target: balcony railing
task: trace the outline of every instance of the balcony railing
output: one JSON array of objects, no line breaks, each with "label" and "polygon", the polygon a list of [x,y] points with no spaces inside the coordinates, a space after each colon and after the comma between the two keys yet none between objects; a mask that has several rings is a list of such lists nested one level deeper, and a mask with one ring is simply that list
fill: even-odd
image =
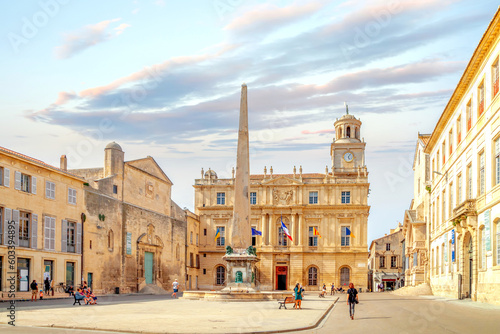
[{"label": "balcony railing", "polygon": [[469,199],[461,203],[456,207],[453,210],[453,219],[456,219],[463,216],[473,216],[477,215],[476,206],[476,199]]}]

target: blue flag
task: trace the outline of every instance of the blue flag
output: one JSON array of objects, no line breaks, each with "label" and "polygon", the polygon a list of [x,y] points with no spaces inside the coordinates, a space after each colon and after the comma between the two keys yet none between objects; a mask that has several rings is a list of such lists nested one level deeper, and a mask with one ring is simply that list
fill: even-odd
[{"label": "blue flag", "polygon": [[258,236],[256,235],[262,236],[262,232],[257,230],[256,229],[252,227],[252,236]]}]

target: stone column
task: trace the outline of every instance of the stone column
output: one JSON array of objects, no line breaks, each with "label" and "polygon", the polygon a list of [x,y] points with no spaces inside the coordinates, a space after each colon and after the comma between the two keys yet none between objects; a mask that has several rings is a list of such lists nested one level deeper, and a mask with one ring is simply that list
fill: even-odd
[{"label": "stone column", "polygon": [[266,245],[268,244],[267,241],[268,234],[266,230],[267,226],[266,218],[266,214],[264,212],[261,217],[261,230],[263,234],[262,238],[262,245]]},{"label": "stone column", "polygon": [[295,221],[295,216],[292,212],[290,220],[291,222],[291,233],[294,245],[297,245],[297,241],[296,236],[297,227]]},{"label": "stone column", "polygon": [[298,238],[299,240],[298,244],[299,246],[303,246],[303,242],[304,228],[303,214],[299,214],[299,234]]}]

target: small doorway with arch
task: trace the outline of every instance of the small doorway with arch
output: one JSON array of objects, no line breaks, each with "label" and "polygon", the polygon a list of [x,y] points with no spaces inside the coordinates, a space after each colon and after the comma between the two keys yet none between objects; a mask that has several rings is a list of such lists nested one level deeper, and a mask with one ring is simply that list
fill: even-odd
[{"label": "small doorway with arch", "polygon": [[287,275],[288,267],[286,266],[277,266],[276,269],[276,290],[287,290]]},{"label": "small doorway with arch", "polygon": [[349,286],[350,280],[350,268],[348,267],[342,267],[340,270],[340,286],[343,288],[345,288]]},{"label": "small doorway with arch", "polygon": [[473,243],[472,238],[470,232],[467,232],[464,237],[463,250],[464,257],[463,266],[462,292],[462,296],[465,298],[471,298],[473,281]]}]

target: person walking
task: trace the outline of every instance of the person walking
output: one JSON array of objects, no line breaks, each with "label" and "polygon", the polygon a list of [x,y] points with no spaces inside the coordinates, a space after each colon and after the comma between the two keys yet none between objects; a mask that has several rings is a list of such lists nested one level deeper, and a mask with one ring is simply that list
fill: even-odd
[{"label": "person walking", "polygon": [[334,295],[335,293],[335,287],[333,282],[331,285],[331,295]]},{"label": "person walking", "polygon": [[38,293],[38,285],[35,280],[34,279],[30,285],[30,286],[32,293],[31,300],[33,303],[33,297],[35,301],[36,301]]},{"label": "person walking", "polygon": [[302,293],[303,290],[299,283],[297,283],[294,289],[295,299],[295,304],[294,308],[299,309],[301,309]]},{"label": "person walking", "polygon": [[172,284],[173,288],[172,298],[177,298],[177,294],[179,286],[179,284],[177,280],[176,278]]},{"label": "person walking", "polygon": [[349,287],[347,291],[347,304],[349,307],[349,311],[351,319],[353,320],[354,318],[355,304],[359,303],[358,294],[357,290],[354,288],[354,284],[350,282]]}]

